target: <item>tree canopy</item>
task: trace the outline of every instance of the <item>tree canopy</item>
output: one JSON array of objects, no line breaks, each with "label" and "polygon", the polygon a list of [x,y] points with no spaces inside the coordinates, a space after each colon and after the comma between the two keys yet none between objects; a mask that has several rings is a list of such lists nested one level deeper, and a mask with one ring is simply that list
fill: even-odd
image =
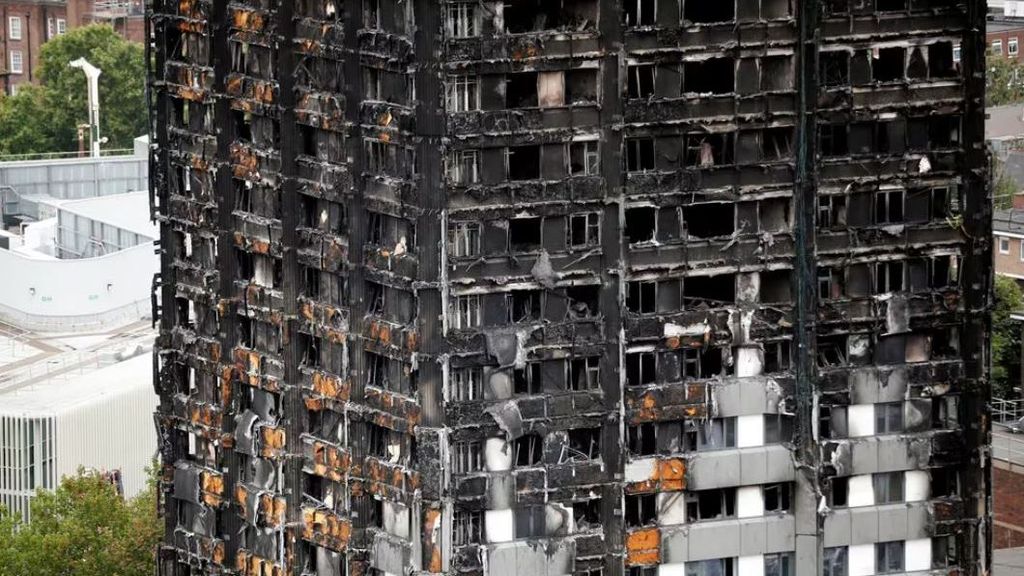
[{"label": "tree canopy", "polygon": [[986,96],[986,102],[988,106],[997,106],[1015,104],[1024,102],[1024,66],[1015,59],[1006,58],[989,54],[987,59]]},{"label": "tree canopy", "polygon": [[1015,398],[1014,387],[1019,385],[1021,365],[1021,323],[1011,318],[1012,313],[1024,310],[1024,292],[1014,279],[1002,276],[995,276],[995,300],[992,318],[992,372],[993,396],[1003,398]]},{"label": "tree canopy", "polygon": [[163,533],[163,523],[156,513],[156,485],[153,477],[147,490],[127,501],[120,496],[114,486],[101,475],[80,470],[77,476],[63,479],[56,492],[40,491],[31,503],[31,523],[22,524],[19,517],[0,511],[0,576],[152,576],[155,564],[154,553]]},{"label": "tree canopy", "polygon": [[109,25],[98,24],[73,29],[43,44],[40,55],[39,86],[22,85],[15,96],[0,97],[0,154],[25,154],[78,151],[77,125],[88,123],[86,78],[84,72],[69,65],[72,60],[83,57],[102,71],[99,82],[101,136],[108,138],[107,149],[131,148],[135,138],[148,132],[145,93],[146,70],[143,45],[122,39]]}]

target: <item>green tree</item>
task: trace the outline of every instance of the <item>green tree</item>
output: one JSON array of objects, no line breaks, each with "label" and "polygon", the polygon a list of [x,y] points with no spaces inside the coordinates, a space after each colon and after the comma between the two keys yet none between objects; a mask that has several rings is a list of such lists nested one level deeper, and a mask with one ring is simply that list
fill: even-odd
[{"label": "green tree", "polygon": [[22,88],[17,95],[0,99],[0,154],[24,154],[74,151],[78,149],[77,126],[88,122],[86,77],[81,70],[70,67],[69,62],[82,57],[102,71],[99,82],[101,136],[109,139],[104,149],[131,148],[134,138],[148,132],[145,93],[146,70],[143,45],[123,40],[109,25],[97,24],[74,29],[45,43],[41,49],[39,74],[40,86]]},{"label": "green tree", "polygon": [[1008,209],[1012,208],[1013,198],[1021,189],[1019,185],[1006,169],[1005,162],[994,156],[993,161],[993,201],[996,209]]},{"label": "green tree", "polygon": [[1020,384],[1021,356],[1021,323],[1011,318],[1011,313],[1024,311],[1024,292],[1014,279],[998,275],[995,280],[995,299],[992,320],[992,370],[993,396],[1003,398],[1016,398],[1013,388]]},{"label": "green tree", "polygon": [[156,514],[156,486],[153,480],[146,491],[127,501],[117,494],[116,489],[99,474],[80,471],[76,476],[64,479],[55,492],[40,491],[31,503],[31,523],[24,524],[9,514],[0,514],[0,576],[152,576],[155,561],[154,553],[163,533],[162,522]]},{"label": "green tree", "polygon": [[1016,60],[989,54],[987,60],[987,70],[986,103],[990,106],[997,106],[1024,102],[1024,66]]}]

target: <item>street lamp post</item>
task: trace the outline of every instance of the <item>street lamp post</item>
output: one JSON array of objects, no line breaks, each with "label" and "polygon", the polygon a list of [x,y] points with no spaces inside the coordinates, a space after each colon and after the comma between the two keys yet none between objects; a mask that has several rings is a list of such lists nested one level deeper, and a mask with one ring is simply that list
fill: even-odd
[{"label": "street lamp post", "polygon": [[98,81],[101,71],[83,58],[80,58],[70,62],[70,67],[82,69],[87,78],[88,92],[88,107],[90,131],[90,144],[91,156],[95,158],[100,157],[100,146],[101,142],[100,137],[99,119],[100,113],[99,108]]}]

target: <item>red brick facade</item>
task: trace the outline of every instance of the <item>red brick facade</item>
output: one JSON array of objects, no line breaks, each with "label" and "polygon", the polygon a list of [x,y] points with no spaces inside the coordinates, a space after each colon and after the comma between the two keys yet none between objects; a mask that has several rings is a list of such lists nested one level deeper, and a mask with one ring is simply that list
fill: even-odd
[{"label": "red brick facade", "polygon": [[[1024,61],[1024,22],[1020,27],[1015,29],[1002,29],[995,31],[990,30],[987,34],[987,41],[991,55],[1000,55],[1005,58],[1012,58],[1019,61]],[[1016,47],[1015,53],[1011,53],[1014,43]]]},{"label": "red brick facade", "polygon": [[[0,0],[0,18],[2,22],[0,33],[0,83],[5,93],[11,93],[17,85],[27,82],[35,82],[41,46],[44,42],[57,33],[58,21],[63,21],[66,26],[71,26],[67,18],[65,2],[45,1],[23,2]],[[17,69],[20,62],[20,73]]]},{"label": "red brick facade", "polygon": [[998,549],[1024,546],[1024,474],[1019,473],[1000,468],[1001,462],[997,462],[993,467],[994,505],[993,546]]},{"label": "red brick facade", "polygon": [[[63,31],[94,22],[110,23],[120,35],[132,41],[143,42],[145,36],[144,5],[142,0],[129,0],[127,10],[115,13],[96,12],[93,0],[0,0],[0,76],[0,89],[10,95],[19,84],[38,81],[37,71],[41,46],[47,40]],[[17,68],[20,62],[20,73],[11,67]],[[11,18],[18,19],[13,25]]]}]

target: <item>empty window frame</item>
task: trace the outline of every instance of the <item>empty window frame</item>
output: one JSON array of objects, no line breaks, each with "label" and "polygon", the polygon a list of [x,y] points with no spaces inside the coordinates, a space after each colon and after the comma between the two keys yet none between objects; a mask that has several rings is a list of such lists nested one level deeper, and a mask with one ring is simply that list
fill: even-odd
[{"label": "empty window frame", "polygon": [[656,312],[657,306],[657,282],[652,280],[650,281],[631,281],[627,282],[627,287],[626,306],[629,311],[640,314],[651,314]]},{"label": "empty window frame", "polygon": [[713,347],[700,349],[688,348],[681,350],[682,373],[686,378],[699,379],[704,379],[713,377],[721,374],[723,367],[721,349]]},{"label": "empty window frame", "polygon": [[819,55],[819,78],[822,87],[827,88],[841,87],[850,85],[850,54],[845,51],[822,51]]},{"label": "empty window frame", "polygon": [[874,495],[874,505],[898,503],[905,501],[904,490],[904,472],[891,472],[889,473],[877,473],[872,476]]},{"label": "empty window frame", "polygon": [[819,140],[820,154],[824,157],[828,157],[843,156],[849,154],[849,145],[848,126],[843,123],[824,123],[819,125]]},{"label": "empty window frame", "polygon": [[903,223],[905,220],[905,192],[902,190],[884,190],[876,193],[875,198],[875,224],[890,224]]},{"label": "empty window frame", "polygon": [[716,133],[712,134],[702,133],[686,134],[685,139],[685,160],[686,166],[696,168],[711,168],[716,166],[731,165],[735,161],[733,157],[735,137],[734,133]]},{"label": "empty window frame", "polygon": [[570,320],[590,319],[597,318],[600,312],[599,299],[600,301],[600,286],[596,285],[579,285],[567,287],[565,291],[565,296],[567,300],[566,314],[566,318]]},{"label": "empty window frame", "polygon": [[686,562],[686,576],[733,576],[738,574],[736,567],[736,558],[718,558],[706,560]]},{"label": "empty window frame", "polygon": [[904,427],[903,416],[903,402],[890,402],[888,403],[878,403],[874,404],[875,425],[875,435],[892,434],[903,432]]},{"label": "empty window frame", "polygon": [[451,375],[451,389],[453,401],[473,401],[482,399],[482,390],[483,372],[481,367],[465,367],[453,369]]},{"label": "empty window frame", "polygon": [[588,356],[586,357],[569,359],[567,362],[567,382],[570,390],[575,391],[600,390],[600,356]]},{"label": "empty window frame", "polygon": [[483,513],[479,511],[472,511],[456,510],[453,516],[452,536],[454,546],[462,546],[479,544],[483,542]]},{"label": "empty window frame", "polygon": [[791,484],[787,483],[775,483],[762,486],[763,503],[765,513],[784,513],[791,511]]},{"label": "empty window frame", "polygon": [[698,491],[689,491],[685,493],[687,522],[691,523],[696,522],[732,518],[736,517],[736,508],[735,504],[736,488],[724,488]]},{"label": "empty window frame", "polygon": [[628,494],[625,496],[626,512],[626,523],[627,527],[638,527],[653,524],[657,518],[656,494]]},{"label": "empty window frame", "polygon": [[776,128],[767,128],[761,131],[759,136],[761,145],[760,158],[763,161],[770,161],[785,160],[792,157],[793,145],[793,129],[788,127],[778,127]]},{"label": "empty window frame", "polygon": [[513,460],[516,466],[520,467],[533,466],[540,464],[543,454],[543,440],[539,435],[531,433],[520,437],[513,441]]},{"label": "empty window frame", "polygon": [[598,70],[594,68],[576,68],[564,72],[564,104],[573,105],[584,105],[598,102]]},{"label": "empty window frame", "polygon": [[510,109],[533,108],[538,107],[538,97],[539,81],[537,72],[509,73],[505,79],[505,108]]},{"label": "empty window frame", "polygon": [[[706,60],[684,62],[682,85],[682,94],[710,94],[721,95],[733,93],[735,89],[735,61],[731,58],[711,58]],[[710,2],[703,5],[717,5],[726,3]]]},{"label": "empty window frame", "polygon": [[818,297],[820,301],[826,302],[843,298],[845,292],[844,285],[843,270],[832,267],[819,267],[817,271],[818,289]]},{"label": "empty window frame", "polygon": [[625,235],[629,244],[636,244],[655,241],[657,231],[657,219],[658,209],[652,206],[639,206],[625,209]]},{"label": "empty window frame", "polygon": [[[596,528],[602,525],[602,499],[599,497],[576,502],[572,503],[573,518],[582,531],[591,528]],[[577,571],[576,576],[580,576]]]},{"label": "empty window frame", "polygon": [[388,358],[372,352],[364,352],[365,360],[366,384],[383,389],[390,389],[389,364]]},{"label": "empty window frame", "polygon": [[631,173],[651,171],[655,170],[655,144],[653,138],[631,138],[626,140],[627,164],[627,171]]},{"label": "empty window frame", "polygon": [[627,96],[632,99],[645,99],[654,96],[657,68],[655,64],[634,64],[627,67]]},{"label": "empty window frame", "polygon": [[626,26],[634,27],[639,26],[650,26],[655,24],[656,20],[656,0],[624,0]]},{"label": "empty window frame", "polygon": [[463,185],[471,185],[479,182],[480,170],[480,154],[478,150],[460,150],[452,152],[448,157],[446,169],[448,180],[454,184]]},{"label": "empty window frame", "polygon": [[684,10],[683,14],[685,21],[693,23],[719,23],[730,22],[735,19],[735,4],[732,2],[718,2],[702,0],[688,0],[684,2]]},{"label": "empty window frame", "polygon": [[817,196],[817,228],[828,229],[845,225],[846,221],[847,205],[845,196],[837,195]]},{"label": "empty window frame", "polygon": [[735,232],[735,220],[736,204],[729,202],[717,202],[685,205],[682,210],[684,228],[687,238],[703,239],[730,236]]},{"label": "empty window frame", "polygon": [[766,342],[763,344],[764,350],[764,365],[763,372],[766,374],[772,374],[789,370],[791,366],[791,344],[787,339],[782,341]]},{"label": "empty window frame", "polygon": [[510,181],[536,180],[540,178],[541,173],[540,168],[541,165],[540,146],[519,146],[506,148],[505,158],[506,178]]},{"label": "empty window frame", "polygon": [[905,261],[892,261],[888,262],[880,262],[875,265],[875,294],[884,294],[892,292],[898,292],[904,290],[905,284]]},{"label": "empty window frame", "polygon": [[468,38],[478,36],[480,24],[477,11],[478,7],[478,2],[474,0],[472,1],[464,1],[451,3],[446,6],[445,29],[446,33],[449,38]]},{"label": "empty window frame", "polygon": [[842,366],[847,363],[847,339],[845,335],[838,336],[824,336],[818,338],[817,355],[817,360],[819,368],[824,368]]},{"label": "empty window frame", "polygon": [[567,144],[568,152],[566,156],[568,164],[567,169],[568,174],[572,176],[596,176],[600,174],[600,142],[596,140],[572,142]]},{"label": "empty window frame", "polygon": [[455,474],[465,474],[483,471],[483,456],[482,443],[479,441],[460,441],[454,443],[452,450],[453,466]]},{"label": "empty window frame", "polygon": [[706,421],[699,427],[697,439],[697,451],[710,451],[736,447],[736,429],[737,421],[736,417],[727,417],[725,418],[714,418]]},{"label": "empty window frame", "polygon": [[626,367],[626,379],[627,385],[634,386],[654,384],[657,378],[656,371],[656,354],[654,351],[631,352],[625,355]]},{"label": "empty window frame", "polygon": [[648,456],[656,454],[657,448],[657,425],[653,423],[638,424],[640,425],[629,426],[627,430],[627,446],[629,454],[633,456]]},{"label": "empty window frame", "polygon": [[568,432],[568,454],[560,461],[586,461],[595,459],[600,457],[601,441],[601,427],[586,428],[570,429]]},{"label": "empty window frame", "polygon": [[542,219],[538,217],[526,217],[524,218],[513,218],[508,221],[508,247],[511,252],[528,252],[536,250],[541,247],[542,237]]},{"label": "empty window frame", "polygon": [[722,274],[715,276],[693,276],[685,278],[683,282],[683,294],[684,302],[689,305],[698,306],[702,303],[711,306],[726,304],[735,302],[735,274]]},{"label": "empty window frame", "polygon": [[871,62],[873,80],[877,82],[885,82],[900,81],[905,78],[906,60],[906,49],[902,47],[892,47],[888,48],[874,48]]},{"label": "empty window frame", "polygon": [[481,227],[479,223],[475,222],[453,222],[449,225],[448,238],[449,248],[451,256],[456,257],[469,257],[481,255]]},{"label": "empty window frame", "polygon": [[517,368],[513,370],[513,390],[516,395],[531,395],[541,393],[543,389],[542,384],[542,378],[541,363],[537,362],[528,363],[522,368]]},{"label": "empty window frame", "polygon": [[832,547],[823,549],[823,565],[822,576],[848,576],[848,548],[844,546],[841,547]]},{"label": "empty window frame", "polygon": [[380,0],[363,0],[363,11],[364,27],[370,29],[379,29],[381,26],[381,13],[379,4]]},{"label": "empty window frame", "polygon": [[446,86],[446,105],[449,112],[462,112],[478,110],[480,101],[479,94],[479,80],[477,76],[468,75],[450,76]]},{"label": "empty window frame", "polygon": [[596,246],[600,244],[600,227],[601,221],[600,214],[596,212],[573,214],[569,216],[568,244],[570,248],[582,248]]},{"label": "empty window frame", "polygon": [[453,328],[458,329],[467,329],[481,326],[482,321],[480,305],[480,297],[476,295],[456,296],[452,312],[452,318]]},{"label": "empty window frame", "polygon": [[535,322],[541,320],[544,294],[541,290],[516,290],[506,294],[506,308],[508,312],[508,323]]},{"label": "empty window frame", "polygon": [[891,541],[889,542],[880,542],[875,544],[876,561],[875,566],[875,574],[887,574],[900,573],[904,572],[904,541]]},{"label": "empty window frame", "polygon": [[778,444],[792,441],[793,427],[793,416],[782,414],[764,414],[764,444]]},{"label": "empty window frame", "polygon": [[849,477],[833,477],[830,482],[830,486],[828,492],[826,493],[827,505],[832,508],[846,508],[848,504]]},{"label": "empty window frame", "polygon": [[795,554],[791,552],[764,554],[764,572],[763,576],[796,576],[795,561]]}]

